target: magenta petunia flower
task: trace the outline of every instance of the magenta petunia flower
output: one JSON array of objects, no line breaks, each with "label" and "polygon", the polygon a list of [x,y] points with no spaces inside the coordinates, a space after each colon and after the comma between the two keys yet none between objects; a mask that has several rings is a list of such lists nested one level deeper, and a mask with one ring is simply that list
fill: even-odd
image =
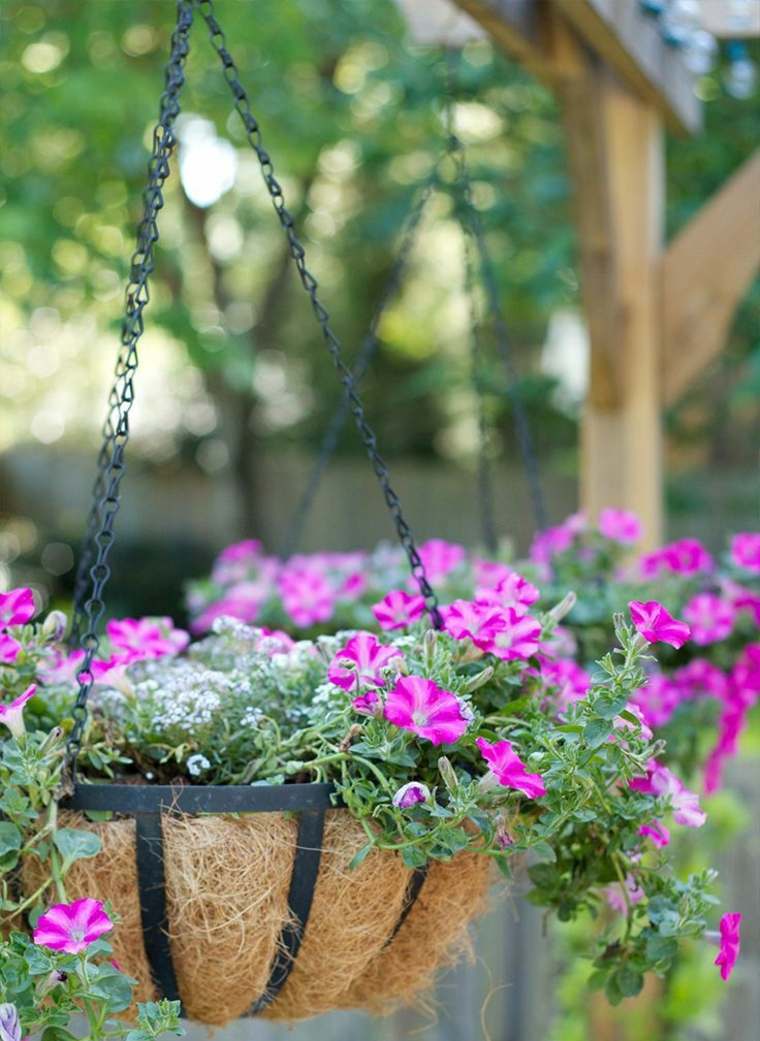
[{"label": "magenta petunia flower", "polygon": [[[94,659],[89,669],[94,683],[104,686],[122,688],[127,682],[126,669],[136,661],[143,660],[139,654],[133,651],[126,651],[114,654],[105,659]],[[86,675],[83,671],[78,677],[82,680],[86,679]]]},{"label": "magenta petunia flower", "polygon": [[23,709],[27,702],[35,695],[37,687],[32,683],[21,695],[8,704],[0,704],[0,723],[4,724],[17,739],[25,734],[25,726],[23,716]]},{"label": "magenta petunia flower", "polygon": [[217,619],[223,617],[230,617],[246,624],[253,624],[258,617],[267,594],[256,583],[239,583],[235,586],[230,588],[224,596],[208,605],[193,621],[191,627],[194,633],[204,633],[209,631]]},{"label": "magenta petunia flower", "polygon": [[172,619],[168,617],[152,618],[110,620],[106,626],[106,634],[116,652],[124,652],[135,655],[135,660],[151,660],[178,654],[188,645],[190,637],[188,633],[174,627]]},{"label": "magenta petunia flower", "polygon": [[701,827],[708,817],[700,807],[698,794],[688,789],[672,771],[654,760],[650,760],[646,778],[635,778],[629,782],[629,787],[634,790],[669,799],[675,822],[690,827]]},{"label": "magenta petunia flower", "polygon": [[476,645],[503,660],[527,660],[538,651],[542,629],[540,623],[522,609],[507,607],[504,611],[505,624],[486,645],[476,640]]},{"label": "magenta petunia flower", "polygon": [[47,659],[38,666],[38,676],[44,683],[49,685],[71,683],[76,682],[83,662],[85,658],[85,651],[81,649],[66,653],[56,650],[52,650]]},{"label": "magenta petunia flower", "polygon": [[425,569],[428,580],[432,583],[438,582],[445,578],[466,560],[466,550],[462,545],[435,538],[427,541],[419,546],[419,555]]},{"label": "magenta petunia flower", "polygon": [[284,609],[297,626],[307,627],[329,621],[335,611],[336,597],[336,590],[325,574],[316,569],[311,570],[295,570],[288,572],[284,571],[280,577],[280,591]]},{"label": "magenta petunia flower", "polygon": [[357,713],[364,715],[379,715],[382,705],[378,691],[375,689],[368,689],[366,692],[353,698],[352,702],[352,706]]},{"label": "magenta petunia flower", "polygon": [[684,616],[691,629],[691,638],[697,645],[708,645],[723,640],[730,634],[734,624],[736,611],[730,602],[713,593],[705,592],[696,595],[690,599],[683,609]]},{"label": "magenta petunia flower", "polygon": [[425,785],[418,782],[409,782],[397,790],[392,799],[393,805],[402,809],[406,809],[423,802],[427,801],[430,797],[430,789]]},{"label": "magenta petunia flower", "polygon": [[0,626],[6,626],[24,624],[32,619],[36,612],[33,590],[27,587],[20,587],[5,593],[0,593]]},{"label": "magenta petunia flower", "polygon": [[649,825],[644,825],[639,828],[639,835],[650,838],[654,845],[661,847],[667,846],[670,841],[670,833],[666,826],[659,820],[652,820]]},{"label": "magenta petunia flower", "polygon": [[725,981],[729,978],[739,957],[741,941],[740,934],[742,913],[729,913],[722,916],[720,922],[720,949],[713,964],[720,967],[721,978]]},{"label": "magenta petunia flower", "polygon": [[258,559],[262,550],[262,544],[260,540],[254,539],[246,539],[228,546],[220,552],[217,558],[217,562],[228,563],[234,563],[254,561]]},{"label": "magenta petunia flower", "polygon": [[689,697],[695,697],[706,696],[722,701],[726,696],[728,688],[728,678],[722,670],[707,659],[701,658],[695,658],[686,665],[674,672],[674,679]]},{"label": "magenta petunia flower", "polygon": [[0,632],[0,664],[12,664],[18,656],[21,650],[21,644],[6,633]]},{"label": "magenta petunia flower", "polygon": [[498,632],[504,629],[506,625],[505,611],[498,606],[459,599],[447,606],[443,606],[440,610],[444,630],[456,639],[472,639],[481,650],[489,648]]},{"label": "magenta petunia flower", "polygon": [[475,569],[476,601],[497,604],[504,607],[528,607],[537,601],[541,595],[539,589],[518,573],[499,563],[482,561],[477,564]]},{"label": "magenta petunia flower", "polygon": [[609,507],[601,510],[599,517],[598,526],[600,533],[605,537],[616,542],[627,545],[635,543],[641,538],[642,531],[639,519],[635,513],[621,509]]},{"label": "magenta petunia flower", "polygon": [[731,556],[734,563],[745,570],[755,574],[760,574],[760,532],[745,532],[734,535],[731,542]]},{"label": "magenta petunia flower", "polygon": [[576,513],[571,515],[560,525],[543,530],[535,535],[529,553],[531,561],[540,564],[550,564],[553,557],[569,549],[576,537],[586,528],[587,520],[583,513]]},{"label": "magenta petunia flower", "polygon": [[511,742],[502,740],[492,743],[481,737],[475,741],[489,767],[489,772],[499,784],[505,787],[518,789],[531,799],[546,795],[546,789],[540,774],[527,772],[525,766],[513,748]]},{"label": "magenta petunia flower", "polygon": [[651,740],[654,736],[652,731],[641,708],[634,702],[629,702],[626,706],[626,711],[635,716],[639,726],[619,715],[613,719],[613,728],[617,730],[626,729],[639,730],[642,737],[646,740]]},{"label": "magenta petunia flower", "polygon": [[650,643],[665,642],[679,649],[690,636],[690,627],[682,621],[673,618],[663,605],[656,601],[639,602],[631,601],[628,605],[633,623],[640,634]]},{"label": "magenta petunia flower", "polygon": [[394,590],[389,593],[381,600],[372,606],[373,613],[381,628],[387,631],[404,629],[423,615],[425,608],[424,598],[420,595],[412,595],[402,590]]},{"label": "magenta petunia flower", "polygon": [[456,743],[466,731],[471,719],[465,707],[455,694],[441,689],[432,681],[420,676],[400,677],[387,696],[384,708],[384,716],[392,724],[412,732],[436,745]]},{"label": "magenta petunia flower", "polygon": [[665,725],[670,720],[674,713],[685,697],[685,688],[680,684],[675,682],[669,677],[659,672],[655,672],[649,675],[644,686],[633,692],[632,699],[641,711],[645,720],[650,727],[656,729]]},{"label": "magenta petunia flower", "polygon": [[657,550],[641,557],[640,566],[642,576],[646,578],[656,577],[664,571],[688,577],[713,570],[713,558],[699,540],[691,538],[684,538],[664,546]]},{"label": "magenta petunia flower", "polygon": [[384,670],[395,664],[400,665],[403,661],[403,656],[397,648],[381,644],[373,634],[362,631],[355,634],[342,649],[336,653],[329,666],[328,677],[332,683],[345,690],[358,690],[363,687],[382,687],[385,682]]},{"label": "magenta petunia flower", "polygon": [[113,923],[106,913],[101,901],[91,898],[83,898],[67,904],[58,904],[39,917],[33,933],[34,944],[71,954],[77,954],[83,951],[98,938],[113,928]]}]

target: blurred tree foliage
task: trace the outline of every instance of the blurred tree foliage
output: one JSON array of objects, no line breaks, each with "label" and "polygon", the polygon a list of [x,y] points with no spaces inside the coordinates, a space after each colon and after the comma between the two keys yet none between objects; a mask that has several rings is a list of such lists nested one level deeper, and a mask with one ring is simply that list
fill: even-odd
[{"label": "blurred tree foliage", "polygon": [[[444,82],[438,54],[406,44],[400,16],[390,0],[258,0],[254,3],[217,0],[217,10],[291,207],[305,233],[308,257],[349,356],[360,342],[392,262],[394,243],[414,197],[442,149],[441,97]],[[0,258],[4,259],[2,289],[24,313],[54,306],[64,319],[87,308],[116,333],[127,267],[174,10],[171,0],[71,4],[71,0],[6,0],[2,13],[0,164],[6,191],[0,211]],[[338,399],[339,388],[307,303],[288,264],[282,238],[200,18],[196,19],[182,111],[209,119],[238,152],[236,184],[210,209],[192,203],[174,175],[169,183],[149,319],[183,344],[215,406],[216,426],[184,438],[191,455],[207,437],[224,437],[241,494],[241,530],[256,527],[256,455],[261,448],[315,446]],[[548,318],[556,308],[577,305],[577,282],[562,137],[553,99],[546,90],[483,43],[466,47],[458,76],[457,127],[468,148],[476,198],[497,261],[498,277],[541,450],[562,457],[575,442],[575,416],[554,402],[552,381],[540,373],[538,355]],[[447,198],[438,195],[428,217],[407,285],[381,327],[382,346],[366,385],[366,397],[384,451],[426,454],[473,452],[466,330],[458,237]],[[671,142],[668,157],[671,224],[681,224],[755,146],[757,106],[725,97],[715,76],[704,81],[708,132],[696,140]],[[726,429],[726,410],[741,406],[751,378],[760,383],[760,360],[748,304],[736,324],[730,354],[718,380],[697,389],[671,422],[678,437],[701,438],[714,432],[715,386],[734,389],[719,406],[721,429]],[[504,452],[514,452],[508,405],[501,399],[496,418]],[[356,453],[359,441],[349,431],[340,448]]]}]

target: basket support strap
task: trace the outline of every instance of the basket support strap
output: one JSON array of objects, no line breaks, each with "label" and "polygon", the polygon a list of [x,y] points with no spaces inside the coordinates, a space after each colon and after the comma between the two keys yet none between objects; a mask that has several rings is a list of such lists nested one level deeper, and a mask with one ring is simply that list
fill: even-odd
[{"label": "basket support strap", "polygon": [[301,945],[311,911],[321,858],[325,816],[322,809],[302,810],[298,815],[298,829],[288,897],[289,920],[281,931],[276,954],[272,963],[268,982],[263,993],[250,1009],[249,1015],[257,1015],[269,1006],[281,991],[293,968]]},{"label": "basket support strap", "polygon": [[163,838],[160,812],[147,814],[142,813],[136,814],[136,863],[144,946],[154,984],[161,997],[181,1002],[172,956],[170,939],[168,933],[168,919],[165,881]]},{"label": "basket support strap", "polygon": [[391,945],[407,919],[415,904],[427,877],[428,871],[428,865],[420,868],[414,869],[409,879],[400,913],[392,931],[384,944],[385,949]]}]

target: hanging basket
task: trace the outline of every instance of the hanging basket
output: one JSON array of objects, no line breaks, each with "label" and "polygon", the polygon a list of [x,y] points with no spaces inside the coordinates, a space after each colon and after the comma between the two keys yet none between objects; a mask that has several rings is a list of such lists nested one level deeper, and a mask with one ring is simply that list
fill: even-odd
[{"label": "hanging basket", "polygon": [[[362,827],[346,810],[334,807],[332,785],[314,784],[245,787],[114,785],[79,785],[62,809],[72,824],[98,833],[103,848],[95,858],[76,862],[66,879],[69,897],[91,896],[110,902],[120,921],[113,935],[114,956],[124,970],[139,981],[135,1000],[181,999],[184,1016],[218,1027],[245,1014],[292,1022],[337,1009],[363,1008],[379,1014],[407,1003],[431,987],[436,971],[468,950],[467,925],[484,906],[490,875],[490,858],[476,853],[462,853],[449,862],[433,862],[427,870],[410,871],[396,853],[374,850],[355,868],[350,863],[367,839]],[[81,814],[85,811],[113,811],[113,820],[95,824]],[[28,865],[26,885],[34,885],[34,867]]]},{"label": "hanging basket", "polygon": [[[484,905],[492,861],[483,854],[465,853],[411,872],[397,853],[374,850],[362,859],[356,856],[368,840],[360,823],[338,804],[332,785],[177,786],[73,783],[73,795],[61,803],[62,813],[101,836],[102,850],[96,857],[75,862],[66,880],[68,897],[91,896],[110,903],[119,920],[113,939],[115,956],[122,968],[139,981],[137,1000],[180,999],[185,1017],[218,1026],[245,1014],[292,1022],[336,1009],[362,1008],[383,1012],[410,1000],[432,984],[436,971],[466,945],[467,924]],[[433,625],[440,625],[437,601],[365,414],[355,381],[308,268],[268,152],[210,0],[177,0],[177,17],[156,129],[137,247],[132,259],[122,343],[111,393],[86,536],[77,574],[73,636],[85,652],[66,761],[76,783],[76,762],[83,735],[113,543],[138,360],[137,347],[143,329],[165,180],[176,141],[175,128],[194,11],[201,12],[250,144],[255,153],[302,286],[306,292]],[[111,814],[109,821],[94,823],[84,815],[89,811]],[[35,863],[26,865],[25,885],[34,886]]]}]

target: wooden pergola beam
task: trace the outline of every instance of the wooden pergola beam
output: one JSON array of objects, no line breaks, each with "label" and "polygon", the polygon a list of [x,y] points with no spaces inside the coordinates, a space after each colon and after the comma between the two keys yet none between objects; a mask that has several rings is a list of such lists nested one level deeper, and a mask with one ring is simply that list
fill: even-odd
[{"label": "wooden pergola beam", "polygon": [[668,128],[678,133],[693,133],[701,126],[701,107],[693,90],[694,78],[685,65],[679,52],[665,43],[655,19],[646,16],[632,0],[455,0],[456,4],[468,13],[484,27],[496,44],[541,78],[553,82],[556,71],[551,52],[551,23],[558,11],[598,58],[606,63],[637,96],[652,105]]},{"label": "wooden pergola beam", "polygon": [[663,289],[662,318],[663,381],[662,395],[665,405],[671,405],[695,378],[717,357],[723,347],[736,307],[760,266],[760,153],[758,149],[700,210],[669,245],[662,259],[661,276]]}]

